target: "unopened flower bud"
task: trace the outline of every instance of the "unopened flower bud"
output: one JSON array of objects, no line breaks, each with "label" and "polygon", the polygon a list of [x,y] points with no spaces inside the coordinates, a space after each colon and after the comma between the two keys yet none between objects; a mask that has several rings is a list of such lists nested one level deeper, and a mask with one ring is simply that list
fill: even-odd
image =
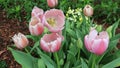
[{"label": "unopened flower bud", "polygon": [[86,5],[83,10],[84,15],[87,16],[92,16],[93,14],[93,9],[90,5]]}]

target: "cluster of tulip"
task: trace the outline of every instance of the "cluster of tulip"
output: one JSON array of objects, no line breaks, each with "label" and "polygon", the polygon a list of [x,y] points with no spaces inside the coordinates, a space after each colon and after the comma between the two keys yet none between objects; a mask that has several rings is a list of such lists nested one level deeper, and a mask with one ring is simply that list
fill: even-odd
[{"label": "cluster of tulip", "polygon": [[[59,50],[60,48],[61,43],[63,39],[63,38],[62,34],[61,34],[64,27],[65,22],[65,18],[64,14],[61,10],[55,9],[51,9],[47,11],[44,13],[45,12],[41,9],[35,6],[32,11],[31,16],[32,17],[30,22],[29,23],[29,30],[31,34],[32,35],[37,36],[41,35],[44,31],[44,28],[49,28],[47,29],[51,32],[50,34],[46,34],[41,38],[40,43],[41,48],[45,51],[50,52],[55,52]],[[28,45],[28,41],[27,39],[23,34],[19,33],[17,34],[19,35],[15,35],[13,38],[14,41],[17,47],[21,49],[24,48]]]},{"label": "cluster of tulip", "polygon": [[[32,11],[31,16],[31,21],[29,23],[29,30],[31,34],[32,35],[37,36],[41,35],[44,31],[44,28],[48,28],[48,29],[50,32],[50,34],[44,34],[42,38],[40,40],[40,45],[41,49],[42,49],[47,52],[55,52],[59,50],[61,45],[62,39],[63,41],[62,31],[64,28],[65,21],[65,17],[63,11],[56,9],[51,9],[45,12],[41,9],[35,6]],[[108,33],[104,31],[99,33],[94,29],[92,28],[89,34],[85,36],[84,40],[85,46],[87,49],[89,51],[98,55],[99,55],[103,54],[106,50],[108,46],[109,42],[109,38]],[[22,33],[18,33],[18,35],[14,35],[14,37],[12,37],[13,40],[17,48],[21,49],[25,48],[28,44],[29,43],[27,38]],[[85,16],[92,16],[93,14],[93,9],[90,5],[86,5],[84,9],[83,10]],[[56,0],[47,0],[49,8],[50,7],[55,7],[58,3],[58,1]]]}]

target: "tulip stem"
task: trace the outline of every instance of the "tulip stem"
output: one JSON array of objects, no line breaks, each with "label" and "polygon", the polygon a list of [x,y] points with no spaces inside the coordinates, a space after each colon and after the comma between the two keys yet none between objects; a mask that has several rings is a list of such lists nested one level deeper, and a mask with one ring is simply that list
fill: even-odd
[{"label": "tulip stem", "polygon": [[80,59],[80,50],[79,48],[78,55],[78,59]]},{"label": "tulip stem", "polygon": [[60,68],[60,65],[58,55],[56,51],[54,54],[54,55],[56,59],[57,63],[57,68]]},{"label": "tulip stem", "polygon": [[96,55],[95,54],[91,54],[90,58],[89,59],[89,68],[95,68],[96,62]]},{"label": "tulip stem", "polygon": [[29,55],[29,52],[26,47],[25,50]]}]

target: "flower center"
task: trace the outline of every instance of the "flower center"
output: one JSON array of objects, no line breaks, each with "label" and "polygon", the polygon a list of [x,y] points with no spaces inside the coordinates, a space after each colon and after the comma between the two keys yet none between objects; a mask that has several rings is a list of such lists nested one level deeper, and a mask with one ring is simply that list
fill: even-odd
[{"label": "flower center", "polygon": [[46,21],[53,27],[57,24],[56,23],[54,18],[50,18]]}]

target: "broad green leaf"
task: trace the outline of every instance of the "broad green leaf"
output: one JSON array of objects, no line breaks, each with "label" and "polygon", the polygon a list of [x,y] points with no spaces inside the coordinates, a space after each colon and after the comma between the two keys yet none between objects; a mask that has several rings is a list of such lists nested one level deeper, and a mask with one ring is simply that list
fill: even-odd
[{"label": "broad green leaf", "polygon": [[44,62],[47,67],[48,68],[55,68],[56,66],[55,62],[48,56],[46,54],[42,53],[40,49],[38,48],[37,47],[37,51],[41,58]]},{"label": "broad green leaf", "polygon": [[120,66],[120,58],[118,58],[109,63],[103,66],[102,68],[114,68]]},{"label": "broad green leaf", "polygon": [[11,48],[8,48],[12,53],[13,56],[18,63],[22,65],[22,67],[27,68],[38,68],[37,65],[37,59],[34,58],[29,54],[19,51],[15,50]]},{"label": "broad green leaf", "polygon": [[88,67],[85,61],[81,58],[82,68],[88,68]]},{"label": "broad green leaf", "polygon": [[109,26],[106,30],[108,32],[110,39],[112,36],[112,30],[113,26]]},{"label": "broad green leaf", "polygon": [[116,34],[115,36],[111,38],[111,42],[112,41],[120,39],[120,34]]},{"label": "broad green leaf", "polygon": [[117,27],[118,27],[120,20],[119,18],[119,20],[115,22],[112,26],[113,26],[112,33],[113,36],[115,36],[115,32]]},{"label": "broad green leaf", "polygon": [[43,60],[42,59],[38,59],[38,68],[46,68]]},{"label": "broad green leaf", "polygon": [[39,37],[37,36],[30,35],[26,35],[26,37],[31,39],[35,41],[38,41],[39,39]]}]

